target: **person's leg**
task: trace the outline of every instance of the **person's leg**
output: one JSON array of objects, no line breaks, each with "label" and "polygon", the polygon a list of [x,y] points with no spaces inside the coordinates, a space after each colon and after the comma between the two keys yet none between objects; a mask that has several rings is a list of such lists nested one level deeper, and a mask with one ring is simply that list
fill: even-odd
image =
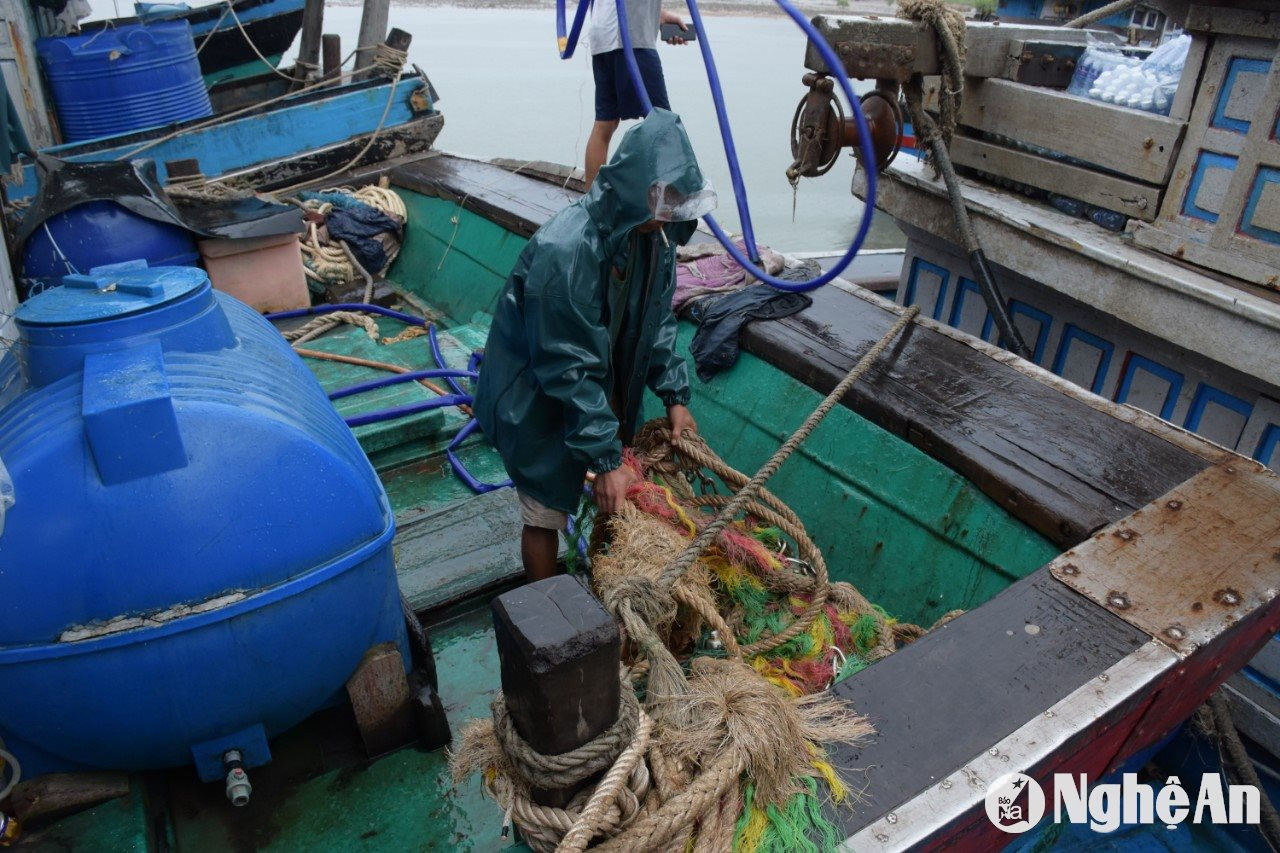
[{"label": "person's leg", "polygon": [[568,517],[566,513],[552,509],[529,495],[517,490],[523,525],[521,540],[521,554],[527,582],[532,582],[550,577],[558,572],[558,542],[559,532],[567,527]]},{"label": "person's leg", "polygon": [[521,543],[521,554],[527,582],[532,582],[550,577],[557,573],[558,531],[525,525],[522,532]]},{"label": "person's leg", "polygon": [[585,169],[584,179],[586,187],[590,188],[600,168],[606,161],[612,137],[619,125],[619,121],[615,119],[607,121],[601,121],[597,120],[594,124],[586,146]]},{"label": "person's leg", "polygon": [[606,161],[612,137],[619,124],[617,93],[616,63],[618,50],[592,56],[592,61],[595,86],[595,121],[586,144],[584,178],[586,188],[590,188],[600,168]]}]

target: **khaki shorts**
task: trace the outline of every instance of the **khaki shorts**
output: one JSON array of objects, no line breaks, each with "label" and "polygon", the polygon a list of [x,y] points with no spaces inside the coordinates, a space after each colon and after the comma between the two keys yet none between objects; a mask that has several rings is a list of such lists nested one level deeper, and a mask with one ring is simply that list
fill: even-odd
[{"label": "khaki shorts", "polygon": [[560,531],[566,528],[568,520],[568,514],[548,507],[525,493],[517,489],[523,524],[530,527]]}]

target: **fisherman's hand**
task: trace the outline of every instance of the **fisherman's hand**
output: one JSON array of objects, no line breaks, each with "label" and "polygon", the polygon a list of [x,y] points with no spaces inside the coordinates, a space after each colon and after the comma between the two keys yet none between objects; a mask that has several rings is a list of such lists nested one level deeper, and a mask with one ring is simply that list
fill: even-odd
[{"label": "fisherman's hand", "polygon": [[688,407],[684,405],[674,405],[667,408],[668,419],[673,438],[679,438],[686,430],[692,433],[697,433],[697,425]]},{"label": "fisherman's hand", "polygon": [[[659,24],[675,24],[683,31],[687,31],[688,27],[679,14],[664,10],[660,12]],[[686,43],[685,39],[678,36],[665,39],[666,42],[673,45],[682,45]]]},{"label": "fisherman's hand", "polygon": [[595,500],[600,511],[607,515],[619,511],[625,503],[628,489],[640,480],[634,469],[623,463],[614,470],[596,475],[593,488]]}]

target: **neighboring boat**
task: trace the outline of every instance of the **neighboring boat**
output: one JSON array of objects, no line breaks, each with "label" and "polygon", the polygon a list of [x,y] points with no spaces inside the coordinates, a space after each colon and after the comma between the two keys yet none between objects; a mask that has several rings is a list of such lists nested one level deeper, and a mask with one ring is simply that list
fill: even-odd
[{"label": "neighboring boat", "polygon": [[82,25],[82,30],[89,31],[127,24],[182,20],[189,21],[197,48],[201,70],[208,85],[255,76],[276,68],[300,31],[302,24],[304,0],[225,0],[193,8],[184,3],[136,3],[136,16],[87,22]]},{"label": "neighboring boat", "polygon": [[[1087,773],[1091,780],[1139,766],[1280,627],[1274,552],[1280,532],[1280,479],[1261,465],[1143,411],[1101,398],[978,338],[923,317],[906,331],[769,483],[818,538],[835,579],[853,582],[869,599],[905,621],[928,625],[957,608],[967,611],[830,689],[874,722],[876,734],[860,747],[840,746],[832,763],[860,797],[830,813],[851,849],[1003,845],[1009,839],[986,817],[986,784],[1009,771]],[[377,471],[396,522],[394,550],[401,592],[431,634],[435,660],[415,649],[454,726],[485,715],[501,679],[489,608],[493,595],[521,583],[518,504],[512,490],[476,488],[503,479],[502,462],[458,406],[428,408],[438,393],[409,381],[339,396],[335,392],[388,374],[348,360],[382,361],[404,370],[475,367],[504,281],[532,232],[578,195],[565,185],[427,149],[442,122],[426,79],[408,75],[304,95],[239,117],[88,143],[59,153],[84,163],[147,152],[166,163],[196,158],[203,177],[252,188],[383,187],[402,202],[407,221],[400,252],[371,297],[383,307],[432,321],[436,334],[405,335],[404,317],[376,316],[376,341],[365,328],[339,326],[305,345],[331,357],[307,360]],[[270,743],[271,763],[248,762],[255,794],[243,809],[227,805],[222,784],[201,784],[191,767],[72,779],[78,799],[33,821],[26,844],[82,850],[107,841],[114,850],[504,848],[502,810],[484,797],[479,779],[454,786],[443,749],[363,742],[347,702],[337,701]],[[731,370],[692,389],[701,430],[732,466],[753,471],[904,311],[849,282],[814,292],[814,306],[791,319],[747,325],[742,359]],[[257,530],[264,522],[248,502],[217,518],[218,536],[242,521]],[[254,386],[246,403],[278,420],[276,403]],[[225,793],[247,799],[238,752]],[[327,522],[313,517],[281,537],[306,540]],[[144,623],[112,634],[120,644],[156,626]],[[371,148],[389,126],[403,134],[385,148]],[[695,328],[682,321],[678,346],[686,352]],[[0,646],[0,664],[31,652]],[[237,649],[237,656],[271,657],[269,649]],[[164,630],[193,618],[175,610]],[[12,191],[33,192],[29,171]],[[352,129],[346,119],[358,105],[364,118]],[[254,697],[231,696],[236,710]],[[22,801],[39,815],[39,798]]]}]

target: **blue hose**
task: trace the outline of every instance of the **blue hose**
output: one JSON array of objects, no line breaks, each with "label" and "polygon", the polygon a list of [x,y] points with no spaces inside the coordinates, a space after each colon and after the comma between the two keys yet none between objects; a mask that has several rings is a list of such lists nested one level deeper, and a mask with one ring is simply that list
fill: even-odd
[{"label": "blue hose", "polygon": [[512,486],[514,482],[510,479],[494,484],[481,482],[470,473],[455,453],[455,449],[478,428],[478,422],[473,418],[457,433],[446,449],[446,457],[458,477],[477,494],[481,494]]},{"label": "blue hose", "polygon": [[[729,237],[711,214],[703,218],[712,233],[736,262],[762,281],[778,289],[793,292],[805,292],[829,283],[846,269],[860,250],[869,232],[875,203],[877,176],[874,166],[876,160],[868,126],[859,101],[838,57],[816,28],[787,0],[774,0],[778,5],[805,33],[831,71],[849,103],[859,132],[862,161],[865,167],[867,191],[864,208],[855,238],[839,261],[824,273],[809,281],[793,282],[776,277],[760,268],[745,188],[724,102],[723,91],[696,0],[686,0],[701,51],[724,145],[745,243],[752,257],[748,258]],[[619,30],[631,78],[646,114],[653,109],[640,73],[628,27],[624,0],[615,0],[619,23]],[[563,23],[566,0],[557,0],[558,35],[565,40]],[[567,35],[572,41],[560,50],[564,59],[572,55],[580,26]],[[574,24],[584,15],[593,0],[580,0]]]},{"label": "blue hose", "polygon": [[467,395],[445,395],[422,402],[403,405],[361,414],[344,419],[345,423],[352,428],[358,426],[376,423],[426,411],[441,408],[462,405],[469,405],[473,399]]},{"label": "blue hose", "polygon": [[[437,366],[442,369],[447,369],[447,365],[443,357],[436,333],[436,326],[430,322],[427,326],[430,349]],[[451,373],[445,377],[448,384],[455,394],[465,394],[467,393],[458,383]],[[471,376],[472,380],[477,377]]]},{"label": "blue hose", "polygon": [[[469,371],[442,369],[431,369],[397,374],[382,379],[372,380],[338,389],[328,394],[329,400],[335,400],[383,387],[422,379],[463,377],[476,380],[477,374]],[[472,400],[465,401],[469,404]]]},{"label": "blue hose", "polygon": [[283,320],[312,315],[326,314],[336,311],[362,311],[382,315],[411,325],[422,326],[428,322],[422,318],[376,305],[363,303],[339,303],[314,306],[307,308],[270,313],[263,315],[269,321]]}]

